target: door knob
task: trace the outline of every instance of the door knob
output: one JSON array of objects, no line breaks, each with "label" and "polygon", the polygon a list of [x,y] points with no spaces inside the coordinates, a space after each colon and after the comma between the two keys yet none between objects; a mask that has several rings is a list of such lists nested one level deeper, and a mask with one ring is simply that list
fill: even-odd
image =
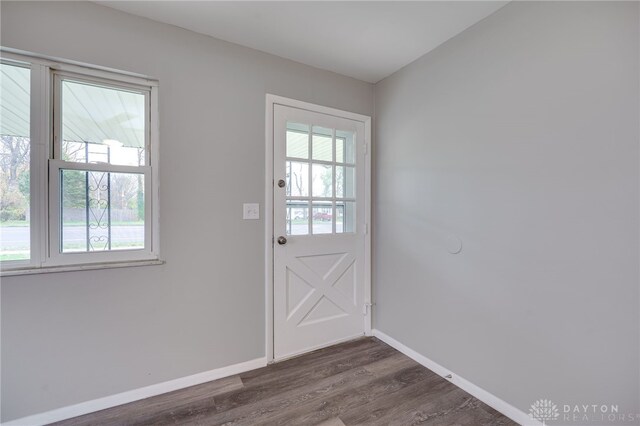
[{"label": "door knob", "polygon": [[280,188],[284,188],[286,184],[285,180],[281,179],[278,181],[278,185]]},{"label": "door knob", "polygon": [[287,243],[287,239],[283,236],[279,236],[277,240],[278,244],[281,245],[285,245]]}]

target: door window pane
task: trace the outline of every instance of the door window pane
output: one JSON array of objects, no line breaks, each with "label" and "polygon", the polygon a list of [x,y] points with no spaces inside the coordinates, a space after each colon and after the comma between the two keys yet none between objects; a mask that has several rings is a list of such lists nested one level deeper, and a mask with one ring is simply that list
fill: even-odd
[{"label": "door window pane", "polygon": [[286,156],[292,158],[309,159],[309,126],[307,125],[296,123],[287,123],[286,140]]},{"label": "door window pane", "polygon": [[333,179],[332,166],[323,164],[312,164],[312,197],[332,197]]},{"label": "door window pane", "polygon": [[286,132],[286,205],[286,235],[305,235],[355,232],[355,213],[356,179],[355,156],[356,145],[354,132],[298,123],[288,122]]},{"label": "door window pane", "polygon": [[62,108],[61,121],[62,138],[61,147],[63,160],[77,162],[96,163],[100,162],[121,165],[140,166],[145,164],[145,158],[146,98],[144,94],[121,89],[109,88],[82,82],[63,80],[61,84]]},{"label": "door window pane", "polygon": [[333,210],[331,202],[321,202],[319,203],[314,203],[312,209],[313,217],[313,234],[331,234],[333,231]]},{"label": "door window pane", "polygon": [[[344,154],[340,155],[340,160],[336,155],[336,162],[344,162],[350,164],[355,164],[355,136],[353,132],[342,131],[340,130],[336,130],[336,144],[341,146]],[[339,151],[337,147],[337,154]]]},{"label": "door window pane", "polygon": [[2,107],[0,114],[0,260],[4,261],[17,260],[28,260],[30,256],[30,69],[18,66],[6,64],[0,64],[0,103]]},{"label": "door window pane", "polygon": [[286,184],[286,196],[309,196],[309,163],[304,163],[287,161]]},{"label": "door window pane", "polygon": [[338,201],[336,204],[336,233],[351,233],[355,232],[355,209],[356,203],[350,201],[344,202]]},{"label": "door window pane", "polygon": [[336,198],[355,198],[355,168],[347,166],[336,166]]},{"label": "door window pane", "polygon": [[324,127],[314,126],[313,129],[312,148],[313,156],[313,160],[329,161],[333,161],[333,142],[332,129],[322,128]]},{"label": "door window pane", "polygon": [[344,138],[340,138],[336,136],[336,160],[334,160],[338,163],[344,163],[345,140]]},{"label": "door window pane", "polygon": [[286,217],[286,231],[287,235],[308,235],[309,231],[309,211],[308,202],[304,201],[287,200]]},{"label": "door window pane", "polygon": [[103,251],[144,248],[145,235],[144,174],[67,170],[61,170],[62,219],[61,246],[63,253]]}]

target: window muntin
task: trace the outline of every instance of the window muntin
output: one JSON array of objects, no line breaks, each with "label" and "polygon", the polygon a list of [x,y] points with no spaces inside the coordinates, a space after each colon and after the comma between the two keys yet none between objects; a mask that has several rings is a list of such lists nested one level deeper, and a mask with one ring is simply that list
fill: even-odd
[{"label": "window muntin", "polygon": [[355,190],[356,176],[355,153],[355,133],[295,122],[287,122],[286,135],[285,191],[286,195],[286,235],[314,235],[355,232]]},{"label": "window muntin", "polygon": [[30,204],[31,191],[30,187],[31,139],[31,71],[28,65],[4,62],[0,64],[0,233],[0,261],[28,261],[31,257],[31,208]]}]

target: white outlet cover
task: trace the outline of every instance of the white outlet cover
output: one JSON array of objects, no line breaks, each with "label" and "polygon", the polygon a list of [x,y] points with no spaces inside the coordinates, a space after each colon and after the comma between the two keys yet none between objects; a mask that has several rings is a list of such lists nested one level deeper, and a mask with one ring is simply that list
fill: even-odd
[{"label": "white outlet cover", "polygon": [[260,215],[259,213],[260,209],[259,207],[259,203],[244,203],[243,206],[243,219],[248,220],[254,220],[259,219]]}]

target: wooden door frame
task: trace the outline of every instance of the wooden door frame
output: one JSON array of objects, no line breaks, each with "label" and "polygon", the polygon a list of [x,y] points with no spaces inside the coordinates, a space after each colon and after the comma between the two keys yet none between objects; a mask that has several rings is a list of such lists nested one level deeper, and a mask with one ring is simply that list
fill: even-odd
[{"label": "wooden door frame", "polygon": [[266,359],[270,363],[274,361],[274,249],[273,245],[274,235],[274,132],[273,124],[275,105],[297,108],[323,114],[327,114],[364,123],[365,133],[364,137],[365,161],[365,198],[364,202],[365,212],[365,223],[360,225],[359,232],[365,232],[364,298],[366,313],[363,317],[365,335],[371,335],[372,325],[371,303],[372,298],[371,273],[371,117],[270,94],[266,94],[265,142],[265,206],[264,210],[265,238],[265,332],[266,339],[265,346]]}]

